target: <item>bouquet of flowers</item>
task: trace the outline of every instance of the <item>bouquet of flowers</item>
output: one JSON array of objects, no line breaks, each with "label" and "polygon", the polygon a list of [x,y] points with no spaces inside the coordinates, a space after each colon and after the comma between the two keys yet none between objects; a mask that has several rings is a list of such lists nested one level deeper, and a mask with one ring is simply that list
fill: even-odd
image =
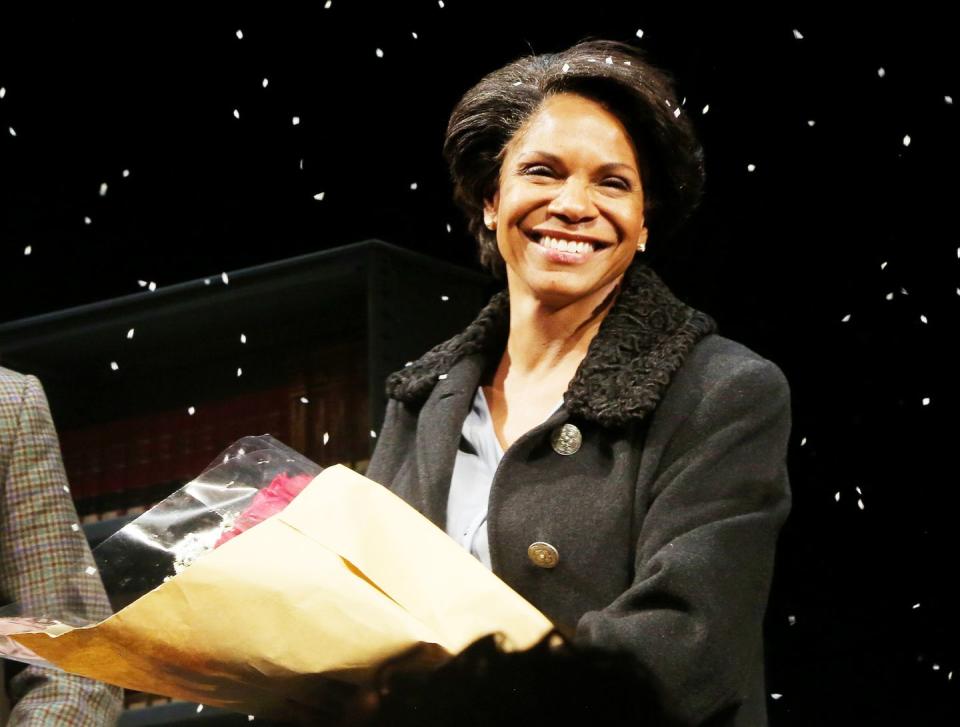
[{"label": "bouquet of flowers", "polygon": [[404,655],[407,666],[429,668],[455,655],[478,638],[497,631],[508,648],[526,649],[552,629],[550,621],[420,514],[383,487],[340,465],[323,469],[269,436],[243,438],[227,449],[205,472],[94,549],[99,574],[117,613],[96,624],[64,623],[44,618],[44,614],[11,615],[16,609],[0,611],[0,656],[54,667],[124,687],[280,719],[301,718],[324,711],[337,685],[366,685],[384,663]]}]

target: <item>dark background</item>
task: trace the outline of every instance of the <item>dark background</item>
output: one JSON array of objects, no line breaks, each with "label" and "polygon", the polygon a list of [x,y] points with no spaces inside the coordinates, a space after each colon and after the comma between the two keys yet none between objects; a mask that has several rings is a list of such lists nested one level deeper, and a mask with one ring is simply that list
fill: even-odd
[{"label": "dark background", "polygon": [[708,187],[700,214],[679,239],[649,242],[650,261],[679,296],[716,317],[722,332],[780,364],[791,382],[794,416],[790,463],[795,508],[783,534],[768,616],[768,687],[772,725],[956,724],[960,671],[954,590],[957,516],[955,346],[960,300],[960,237],[956,225],[958,152],[956,39],[948,21],[908,8],[848,20],[805,12],[761,15],[652,11],[631,3],[414,2],[393,5],[338,0],[252,14],[224,10],[213,19],[173,6],[0,19],[0,292],[0,323],[143,290],[141,283],[172,284],[375,237],[443,259],[475,267],[474,248],[456,211],[440,151],[447,115],[461,94],[485,73],[524,53],[557,51],[589,35],[634,42],[673,74],[706,149]]}]

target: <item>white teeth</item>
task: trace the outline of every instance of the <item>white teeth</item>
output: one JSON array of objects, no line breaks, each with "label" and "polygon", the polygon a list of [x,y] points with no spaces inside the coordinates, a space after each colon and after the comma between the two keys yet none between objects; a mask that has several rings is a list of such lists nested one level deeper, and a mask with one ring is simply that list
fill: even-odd
[{"label": "white teeth", "polygon": [[555,250],[580,254],[584,254],[593,250],[592,244],[587,242],[580,242],[544,236],[537,242],[543,246]]}]

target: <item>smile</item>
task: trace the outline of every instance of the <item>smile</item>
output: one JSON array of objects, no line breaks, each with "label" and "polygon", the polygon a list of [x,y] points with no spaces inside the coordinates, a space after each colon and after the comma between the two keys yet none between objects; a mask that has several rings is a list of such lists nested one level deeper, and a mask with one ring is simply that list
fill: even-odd
[{"label": "smile", "polygon": [[591,258],[596,253],[610,246],[602,242],[590,239],[574,239],[546,234],[532,232],[527,234],[528,238],[549,261],[561,263],[581,263]]}]

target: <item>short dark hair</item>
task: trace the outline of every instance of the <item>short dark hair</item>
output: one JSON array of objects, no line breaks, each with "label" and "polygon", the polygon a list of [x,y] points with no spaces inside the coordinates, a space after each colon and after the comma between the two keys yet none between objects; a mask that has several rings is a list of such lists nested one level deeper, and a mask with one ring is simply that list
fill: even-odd
[{"label": "short dark hair", "polygon": [[677,102],[671,74],[648,63],[640,50],[625,43],[607,40],[586,40],[558,53],[525,56],[485,76],[460,99],[449,119],[443,149],[454,186],[454,200],[466,214],[469,232],[478,240],[480,261],[498,278],[504,278],[505,265],[497,247],[495,233],[485,228],[482,203],[495,192],[506,146],[547,97],[560,93],[575,93],[600,103],[624,124],[637,150],[645,196],[645,214],[651,240],[663,241],[673,235],[696,209],[702,194],[704,179],[703,152],[692,124]]}]

